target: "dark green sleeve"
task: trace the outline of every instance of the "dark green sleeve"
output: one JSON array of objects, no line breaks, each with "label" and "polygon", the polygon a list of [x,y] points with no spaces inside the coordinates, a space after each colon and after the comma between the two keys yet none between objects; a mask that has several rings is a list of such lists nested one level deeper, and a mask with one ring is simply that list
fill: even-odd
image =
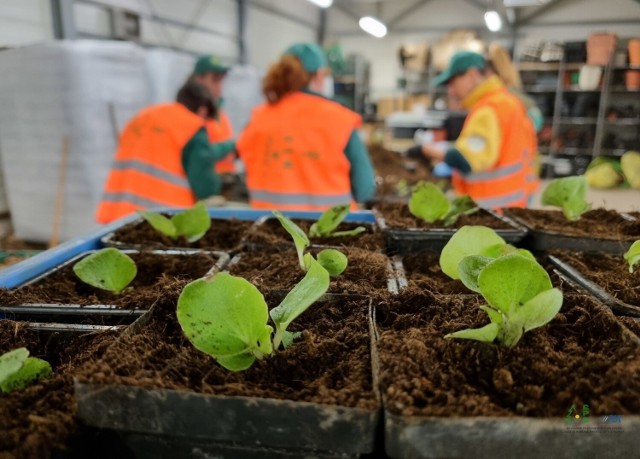
[{"label": "dark green sleeve", "polygon": [[207,197],[220,194],[221,190],[221,186],[220,179],[214,169],[214,164],[235,150],[235,144],[231,141],[222,142],[213,144],[209,142],[206,130],[202,127],[184,147],[182,153],[182,164],[191,188],[198,200],[207,198]]},{"label": "dark green sleeve", "polygon": [[347,144],[344,152],[351,165],[350,176],[352,194],[356,202],[364,202],[372,198],[375,192],[375,174],[369,154],[364,144],[355,129],[351,135]]},{"label": "dark green sleeve", "polygon": [[457,148],[453,147],[448,149],[445,155],[444,162],[449,166],[460,171],[463,174],[467,174],[471,171],[471,167],[467,160]]}]

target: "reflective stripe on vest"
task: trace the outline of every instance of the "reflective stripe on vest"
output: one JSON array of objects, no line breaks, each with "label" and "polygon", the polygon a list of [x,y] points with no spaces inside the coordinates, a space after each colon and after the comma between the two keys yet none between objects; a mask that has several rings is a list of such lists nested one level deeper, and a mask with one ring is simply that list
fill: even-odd
[{"label": "reflective stripe on vest", "polygon": [[111,169],[120,171],[129,170],[134,170],[154,177],[177,186],[184,187],[190,190],[188,180],[182,176],[163,170],[152,165],[138,160],[116,160]]},{"label": "reflective stripe on vest", "polygon": [[112,193],[108,192],[103,195],[102,200],[106,202],[116,203],[124,201],[138,207],[147,209],[157,207],[165,207],[165,203],[156,201],[136,195],[132,193],[128,193],[124,192],[120,193]]},{"label": "reflective stripe on vest", "polygon": [[252,201],[269,202],[278,205],[294,205],[327,206],[331,207],[351,202],[352,198],[351,194],[328,195],[319,195],[296,193],[298,194],[273,192],[262,190],[251,190],[250,195]]},{"label": "reflective stripe on vest", "polygon": [[476,203],[481,207],[486,208],[494,208],[509,207],[522,204],[522,202],[526,201],[526,197],[524,191],[517,191],[507,195],[492,198],[484,199],[475,199]]},{"label": "reflective stripe on vest", "polygon": [[523,169],[523,163],[516,163],[511,165],[502,167],[488,171],[482,172],[478,172],[470,173],[464,176],[465,182],[470,183],[491,180],[506,177],[510,175],[518,172]]}]

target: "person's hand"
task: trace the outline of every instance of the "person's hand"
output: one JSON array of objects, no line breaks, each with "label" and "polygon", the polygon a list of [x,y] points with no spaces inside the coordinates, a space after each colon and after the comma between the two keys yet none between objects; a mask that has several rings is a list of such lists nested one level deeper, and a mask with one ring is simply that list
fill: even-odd
[{"label": "person's hand", "polygon": [[424,155],[422,149],[422,145],[417,145],[410,148],[403,153],[403,156],[410,159],[424,159]]},{"label": "person's hand", "polygon": [[424,156],[433,160],[439,161],[440,162],[444,160],[445,155],[445,151],[437,146],[433,145],[422,145],[421,149]]},{"label": "person's hand", "polygon": [[207,207],[221,207],[225,205],[226,201],[226,199],[221,195],[213,195],[211,196],[210,196],[205,199],[201,200],[205,205]]}]

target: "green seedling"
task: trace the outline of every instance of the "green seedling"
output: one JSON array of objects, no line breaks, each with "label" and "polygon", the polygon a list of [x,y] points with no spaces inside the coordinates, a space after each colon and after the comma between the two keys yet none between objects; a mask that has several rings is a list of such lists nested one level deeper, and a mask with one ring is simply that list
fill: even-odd
[{"label": "green seedling", "polygon": [[338,276],[347,268],[348,262],[348,258],[341,252],[335,249],[324,249],[318,253],[317,258],[318,263],[327,270],[330,276]]},{"label": "green seedling", "polygon": [[[287,295],[280,305],[268,312],[268,308],[263,296],[254,285],[242,278],[223,273],[216,274],[211,280],[201,279],[192,282],[186,286],[179,297],[177,309],[177,318],[186,336],[197,349],[208,354],[214,358],[225,368],[232,371],[241,371],[247,369],[258,359],[262,359],[278,350],[281,344],[285,347],[289,346],[299,334],[287,331],[288,326],[326,292],[329,286],[329,273],[309,254],[305,254],[304,261],[309,267],[305,276]],[[268,324],[269,314],[275,326],[275,333],[272,339],[274,328]]]},{"label": "green seedling", "polygon": [[640,264],[640,240],[633,243],[629,249],[624,255],[624,259],[628,262],[629,266],[629,272],[632,273],[634,272],[635,265]]},{"label": "green seedling", "polygon": [[409,203],[409,209],[411,214],[429,223],[433,223],[437,221],[442,221],[445,226],[450,226],[454,224],[461,215],[468,215],[476,212],[480,209],[469,196],[459,196],[450,201],[439,187],[432,183],[424,182],[420,181],[415,188],[411,196]]},{"label": "green seedling", "polygon": [[0,356],[0,391],[6,393],[25,388],[32,383],[44,378],[48,377],[53,373],[49,363],[41,359],[29,357],[29,351],[23,347],[8,352]]},{"label": "green seedling", "polygon": [[552,180],[542,194],[541,201],[542,205],[548,205],[560,207],[565,217],[569,220],[574,221],[579,219],[582,214],[590,210],[591,206],[585,199],[587,190],[587,179],[583,176],[573,176]]},{"label": "green seedling", "polygon": [[535,260],[517,253],[512,253],[486,262],[481,256],[465,257],[460,263],[459,270],[465,272],[465,278],[475,278],[472,284],[489,304],[480,307],[489,316],[490,324],[478,329],[467,329],[446,335],[445,338],[469,339],[489,343],[495,342],[510,349],[517,344],[525,332],[542,326],[551,321],[560,310],[563,300],[562,293],[557,288],[553,288],[548,274]]},{"label": "green seedling", "polygon": [[114,293],[119,293],[123,291],[137,275],[137,268],[135,263],[129,256],[114,248],[104,248],[84,258],[73,265],[73,272],[84,282],[94,287],[110,291]]},{"label": "green seedling", "polygon": [[443,272],[451,278],[456,280],[461,278],[461,273],[459,273],[458,266],[461,260],[468,256],[474,255],[478,255],[491,260],[510,253],[516,252],[534,259],[530,252],[523,249],[518,249],[506,243],[493,229],[482,226],[473,226],[467,225],[460,228],[450,239],[442,250],[439,260],[440,266]]},{"label": "green seedling", "polygon": [[337,237],[354,236],[367,230],[362,225],[352,230],[344,231],[335,231],[338,226],[346,217],[350,210],[350,205],[348,204],[335,206],[325,212],[319,217],[318,221],[312,224],[309,230],[309,237]]},{"label": "green seedling", "polygon": [[155,230],[175,240],[182,236],[186,238],[188,242],[192,243],[203,237],[209,229],[211,225],[211,219],[203,202],[198,202],[191,208],[181,213],[175,214],[170,219],[159,213],[148,211],[139,211],[139,213]]},{"label": "green seedling", "polygon": [[283,227],[291,236],[294,242],[297,252],[300,266],[303,271],[306,271],[306,268],[303,257],[305,248],[309,246],[310,242],[306,234],[298,225],[278,211],[272,211],[273,215],[278,219]]},{"label": "green seedling", "polygon": [[[273,215],[278,219],[283,227],[291,236],[294,242],[298,256],[300,266],[304,272],[308,269],[304,261],[304,249],[309,246],[310,242],[309,238],[301,228],[291,220],[278,211],[272,211]],[[332,276],[337,276],[346,269],[347,263],[347,257],[338,251],[332,249],[328,249],[319,253],[318,262],[326,268]],[[320,217],[319,223],[327,213]],[[362,228],[363,232],[366,229]]]}]

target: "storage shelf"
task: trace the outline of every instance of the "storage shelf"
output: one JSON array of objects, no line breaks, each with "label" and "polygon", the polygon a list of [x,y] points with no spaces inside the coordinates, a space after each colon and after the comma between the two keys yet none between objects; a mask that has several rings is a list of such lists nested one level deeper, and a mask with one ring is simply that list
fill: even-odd
[{"label": "storage shelf", "polygon": [[584,125],[589,125],[593,124],[593,125],[597,124],[597,118],[577,117],[570,117],[568,118],[560,118],[559,121],[560,124]]},{"label": "storage shelf", "polygon": [[605,120],[605,124],[610,125],[632,126],[636,126],[640,125],[640,119],[638,118],[619,118],[621,119],[611,120]]}]

